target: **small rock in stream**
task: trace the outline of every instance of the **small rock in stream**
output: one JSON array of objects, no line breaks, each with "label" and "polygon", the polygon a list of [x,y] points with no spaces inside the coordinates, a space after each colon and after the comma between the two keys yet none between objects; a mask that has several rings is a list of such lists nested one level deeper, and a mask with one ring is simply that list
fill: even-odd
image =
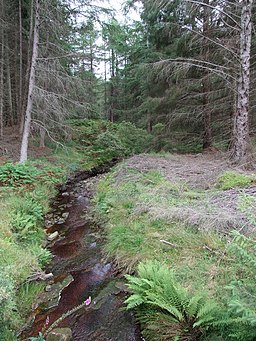
[{"label": "small rock in stream", "polygon": [[71,195],[67,192],[63,192],[62,195],[63,197]]},{"label": "small rock in stream", "polygon": [[65,219],[61,218],[60,217],[56,223],[57,224],[63,224],[65,221]]},{"label": "small rock in stream", "polygon": [[62,215],[63,219],[67,219],[69,215],[69,212],[64,212]]},{"label": "small rock in stream", "polygon": [[45,290],[46,292],[50,292],[52,290],[52,286],[50,285],[46,285]]},{"label": "small rock in stream", "polygon": [[54,329],[47,335],[46,340],[47,341],[72,341],[72,332],[70,328],[58,328]]},{"label": "small rock in stream", "polygon": [[59,234],[58,231],[56,231],[54,232],[49,235],[48,235],[47,239],[48,241],[52,241],[57,238]]}]

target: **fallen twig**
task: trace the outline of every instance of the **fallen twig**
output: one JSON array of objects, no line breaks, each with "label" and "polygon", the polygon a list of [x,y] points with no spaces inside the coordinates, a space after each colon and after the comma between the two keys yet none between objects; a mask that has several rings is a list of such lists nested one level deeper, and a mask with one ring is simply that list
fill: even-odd
[{"label": "fallen twig", "polygon": [[178,245],[167,241],[165,240],[161,240],[159,241],[170,246],[174,247],[178,247]]}]

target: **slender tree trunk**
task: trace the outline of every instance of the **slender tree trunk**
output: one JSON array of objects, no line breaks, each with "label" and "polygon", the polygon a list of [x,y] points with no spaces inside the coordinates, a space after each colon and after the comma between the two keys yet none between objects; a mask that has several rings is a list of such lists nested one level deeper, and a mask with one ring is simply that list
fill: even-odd
[{"label": "slender tree trunk", "polygon": [[44,127],[40,127],[40,143],[39,147],[41,148],[45,148],[45,138],[46,132]]},{"label": "slender tree trunk", "polygon": [[250,56],[251,48],[252,26],[251,20],[252,14],[252,8],[253,0],[244,0],[240,3],[242,4],[241,21],[240,46],[240,75],[238,80],[237,89],[237,106],[236,111],[234,116],[233,137],[233,142],[231,154],[232,160],[236,163],[240,163],[245,162],[248,155],[249,133],[248,117],[249,107],[250,74]]},{"label": "slender tree trunk", "polygon": [[147,116],[147,129],[148,133],[151,133],[152,131],[152,127],[153,129],[152,124],[152,118],[150,113],[148,113]]},{"label": "slender tree trunk", "polygon": [[113,84],[115,77],[115,56],[114,51],[115,50],[111,49],[111,72],[110,89],[110,99],[109,116],[109,120],[112,122],[114,122],[114,113],[113,109],[114,101],[114,92],[115,94],[114,82]]},{"label": "slender tree trunk", "polygon": [[13,104],[12,99],[13,101],[12,86],[10,68],[9,48],[7,41],[6,43],[6,78],[8,89],[8,95],[9,111],[8,118],[9,118],[8,122],[10,126],[13,126]]},{"label": "slender tree trunk", "polygon": [[39,4],[39,0],[35,0],[35,16],[33,36],[33,41],[30,72],[28,87],[28,94],[26,107],[25,116],[24,126],[22,140],[20,154],[20,162],[25,162],[27,159],[28,144],[28,140],[30,132],[31,120],[31,115],[33,100],[33,93],[35,82],[35,71],[37,60],[38,53],[39,33],[39,25],[40,19],[39,12],[40,8]]},{"label": "slender tree trunk", "polygon": [[18,111],[17,109],[21,119],[22,113],[22,106],[23,90],[22,92],[23,86],[23,49],[22,30],[22,5],[21,1],[23,0],[19,0],[19,92]]},{"label": "slender tree trunk", "polygon": [[28,87],[30,74],[31,66],[31,55],[33,36],[33,27],[34,7],[34,0],[31,1],[30,16],[30,26],[28,42],[27,59],[26,69],[25,82],[23,88],[23,93],[21,106],[20,119],[20,135],[24,134],[23,133],[25,118],[25,114],[28,96]]},{"label": "slender tree trunk", "polygon": [[[210,78],[209,80],[210,75],[210,71],[206,69],[205,74],[203,81],[203,94],[204,116],[204,128],[203,145],[203,149],[206,149],[212,146],[212,124],[211,109],[209,105],[209,96]],[[203,21],[203,34],[205,37],[209,38],[210,34],[210,13],[211,9],[206,5],[209,5],[209,0],[205,0],[206,7],[205,5],[203,9],[204,10]],[[204,38],[204,42],[203,53],[205,60],[209,60],[209,44],[208,40]]]},{"label": "slender tree trunk", "polygon": [[[0,72],[0,137],[3,137],[4,131],[3,127],[4,123],[3,116],[4,88],[4,33],[3,22],[1,25],[1,47]],[[3,15],[4,11],[4,4],[3,0],[1,0],[0,4],[1,6],[1,12]]]},{"label": "slender tree trunk", "polygon": [[106,50],[106,46],[104,46],[104,108],[105,118],[107,119],[107,90],[107,67]]}]

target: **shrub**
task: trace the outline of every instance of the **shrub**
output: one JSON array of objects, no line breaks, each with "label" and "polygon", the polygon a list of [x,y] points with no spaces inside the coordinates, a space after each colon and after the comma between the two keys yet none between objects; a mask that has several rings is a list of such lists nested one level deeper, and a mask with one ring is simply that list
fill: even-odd
[{"label": "shrub", "polygon": [[16,163],[7,163],[4,165],[0,166],[0,186],[18,187],[22,186],[29,185],[33,187],[36,183],[40,182],[46,184],[56,184],[60,182],[64,179],[63,176],[63,171],[60,167],[38,164],[28,163],[24,164]]},{"label": "shrub", "polygon": [[79,149],[86,153],[95,160],[98,160],[98,164],[116,157],[122,157],[145,151],[149,148],[151,137],[146,131],[136,128],[133,124],[125,122],[114,124],[105,120],[73,120],[69,122],[78,129],[74,134],[74,140],[79,142]]},{"label": "shrub", "polygon": [[256,288],[255,284],[256,280],[256,243],[255,239],[244,236],[235,230],[233,233],[234,238],[232,243],[230,244],[229,248],[234,257],[234,261],[237,268],[237,275],[227,287],[231,292],[231,297],[228,303],[228,310],[230,317],[229,323],[232,328],[229,334],[230,339],[245,341],[251,341],[256,339]]},{"label": "shrub", "polygon": [[14,232],[19,240],[25,240],[35,235],[43,220],[43,207],[37,202],[28,196],[26,197],[17,199],[14,203],[14,207],[11,216],[11,224],[13,232]]},{"label": "shrub", "polygon": [[33,244],[30,248],[32,254],[35,255],[38,260],[39,265],[42,267],[43,267],[51,261],[52,257],[53,257],[51,252],[50,251],[50,250],[44,248],[37,244]]},{"label": "shrub", "polygon": [[128,287],[132,290],[132,294],[126,301],[128,309],[136,308],[140,320],[144,325],[146,337],[152,340],[177,340],[181,339],[188,340],[195,340],[203,334],[210,326],[216,317],[217,309],[216,304],[206,300],[204,296],[198,295],[191,297],[187,290],[177,283],[173,273],[169,270],[167,266],[155,261],[149,261],[138,265],[138,277],[127,275]]},{"label": "shrub", "polygon": [[38,174],[38,171],[36,167],[32,167],[25,164],[13,163],[6,163],[5,165],[1,166],[0,167],[0,186],[9,186],[14,187],[27,184],[30,184],[34,182],[37,174]]}]

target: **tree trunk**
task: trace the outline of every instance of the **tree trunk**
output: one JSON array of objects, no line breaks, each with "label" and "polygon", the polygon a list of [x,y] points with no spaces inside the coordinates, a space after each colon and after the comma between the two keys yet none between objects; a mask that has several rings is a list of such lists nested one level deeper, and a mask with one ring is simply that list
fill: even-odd
[{"label": "tree trunk", "polygon": [[31,120],[31,115],[33,100],[33,93],[35,82],[35,71],[37,60],[38,53],[39,33],[39,23],[40,19],[39,12],[40,7],[39,4],[39,0],[35,0],[35,16],[33,36],[33,41],[30,72],[28,87],[28,94],[25,115],[24,126],[21,146],[20,155],[20,163],[25,162],[27,159],[28,144],[28,140],[30,132]]},{"label": "tree trunk", "polygon": [[46,132],[44,127],[40,127],[40,143],[39,147],[41,148],[45,148],[45,138]]},{"label": "tree trunk", "polygon": [[233,135],[233,142],[232,146],[231,155],[232,160],[236,163],[241,163],[246,161],[248,155],[249,133],[248,117],[249,105],[250,76],[250,57],[251,47],[252,25],[251,21],[252,13],[252,6],[253,0],[244,0],[240,3],[242,4],[241,21],[240,46],[240,73],[237,86],[237,106],[236,111],[234,116]]},{"label": "tree trunk", "polygon": [[20,135],[24,134],[23,133],[24,128],[25,114],[28,97],[28,86],[30,74],[31,66],[31,54],[33,35],[33,28],[34,4],[34,0],[31,1],[30,16],[30,25],[29,36],[27,46],[28,44],[27,58],[26,71],[25,80],[23,88],[23,93],[21,106],[20,119]]},{"label": "tree trunk", "polygon": [[10,61],[9,54],[8,50],[9,50],[8,44],[6,41],[6,78],[8,79],[6,79],[8,87],[8,99],[9,107],[8,122],[10,126],[13,126],[14,122],[13,104],[12,99],[13,99],[12,88],[11,76],[10,69]]},{"label": "tree trunk", "polygon": [[23,94],[22,90],[23,86],[23,50],[22,31],[22,5],[21,0],[19,0],[19,92],[18,111],[18,112],[21,118],[22,114],[22,102]]},{"label": "tree trunk", "polygon": [[[4,88],[4,33],[3,22],[1,25],[1,51],[0,70],[0,137],[3,137],[4,132],[3,129],[4,122],[3,121],[3,114]],[[3,0],[1,0],[0,4],[1,6],[1,13],[4,13],[4,5]]]},{"label": "tree trunk", "polygon": [[[202,80],[203,85],[203,89],[204,123],[204,128],[203,145],[203,149],[206,149],[212,146],[212,124],[211,109],[209,103],[210,71],[206,69],[205,73],[203,81]],[[208,5],[209,5],[209,0],[205,0],[205,2],[206,6],[204,6],[203,11],[204,11],[203,16],[203,35],[208,38],[210,37],[210,14],[211,10]],[[209,41],[205,38],[204,37],[203,52],[202,50],[205,60],[209,60]]]}]

